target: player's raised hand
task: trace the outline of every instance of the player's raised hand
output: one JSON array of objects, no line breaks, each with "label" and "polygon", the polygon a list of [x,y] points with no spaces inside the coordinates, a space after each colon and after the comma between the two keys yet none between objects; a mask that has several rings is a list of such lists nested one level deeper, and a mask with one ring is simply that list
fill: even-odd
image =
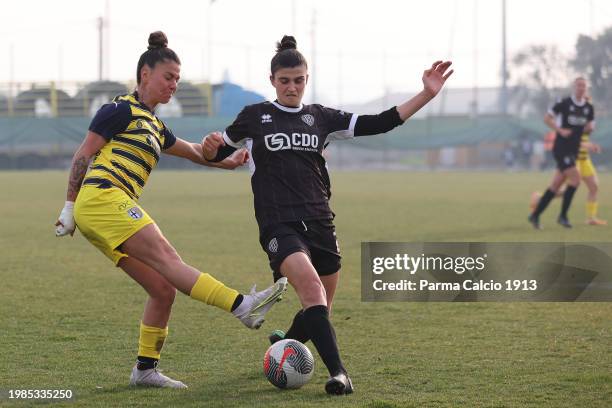
[{"label": "player's raised hand", "polygon": [[249,159],[249,154],[247,149],[243,148],[238,150],[228,157],[219,163],[221,168],[225,169],[232,170],[245,164]]},{"label": "player's raised hand", "polygon": [[219,132],[212,132],[204,137],[202,141],[202,151],[205,159],[210,160],[214,159],[217,154],[218,148],[225,145],[222,134]]},{"label": "player's raised hand", "polygon": [[55,224],[56,228],[56,236],[61,237],[69,234],[69,235],[73,236],[76,226],[73,214],[74,202],[70,201],[66,201],[65,205],[60,214]]},{"label": "player's raised hand", "polygon": [[452,74],[454,70],[447,71],[452,63],[451,61],[437,61],[432,64],[431,68],[424,71],[422,79],[424,86],[425,91],[433,97],[437,95],[443,86],[445,82]]}]

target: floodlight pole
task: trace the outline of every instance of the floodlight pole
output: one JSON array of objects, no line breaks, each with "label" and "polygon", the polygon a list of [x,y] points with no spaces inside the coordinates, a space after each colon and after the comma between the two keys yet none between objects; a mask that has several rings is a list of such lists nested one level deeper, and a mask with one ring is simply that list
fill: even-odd
[{"label": "floodlight pole", "polygon": [[506,116],[508,112],[508,97],[507,80],[508,74],[507,67],[506,30],[506,0],[502,0],[502,67],[501,71],[502,79],[502,86],[500,98],[500,109],[502,114]]},{"label": "floodlight pole", "polygon": [[311,86],[312,98],[313,103],[317,103],[316,73],[316,24],[317,24],[316,20],[317,16],[316,9],[313,9],[311,31],[312,52],[311,59],[311,71],[312,75],[309,76],[310,86]]},{"label": "floodlight pole", "polygon": [[110,76],[110,0],[106,0],[105,5],[105,14],[103,20],[103,30],[102,32],[104,36],[104,51],[103,49],[104,54],[103,79],[108,79]]},{"label": "floodlight pole", "polygon": [[61,43],[58,48],[58,82],[60,87],[63,82],[63,47]]},{"label": "floodlight pole", "polygon": [[98,80],[101,81],[103,73],[102,74],[103,68],[103,17],[99,17],[98,20],[98,27],[99,45],[98,43],[99,49],[99,54],[98,75]]},{"label": "floodlight pole", "polygon": [[14,46],[11,42],[9,49],[9,92],[7,101],[8,103],[8,112],[9,116],[13,116],[13,105],[14,89],[13,91],[14,85]]},{"label": "floodlight pole", "polygon": [[473,119],[478,119],[478,112],[479,108],[478,103],[479,92],[478,85],[478,0],[474,0],[473,17],[473,65],[474,69],[473,80],[473,93],[472,108],[471,112]]},{"label": "floodlight pole", "polygon": [[212,49],[213,45],[212,36],[213,35],[212,28],[213,20],[212,16],[212,12],[214,0],[211,0],[209,3],[207,18],[208,18],[207,25],[207,38],[208,42],[207,53],[207,61],[208,81],[211,87],[212,85]]},{"label": "floodlight pole", "polygon": [[292,35],[294,36],[298,35],[296,33],[296,0],[292,0],[291,5],[292,25]]}]

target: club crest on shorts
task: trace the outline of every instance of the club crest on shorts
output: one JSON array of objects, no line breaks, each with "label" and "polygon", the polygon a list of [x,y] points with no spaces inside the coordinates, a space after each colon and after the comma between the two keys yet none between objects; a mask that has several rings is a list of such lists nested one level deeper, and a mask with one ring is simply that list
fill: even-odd
[{"label": "club crest on shorts", "polygon": [[278,250],[278,242],[276,238],[274,238],[269,242],[268,247],[269,251],[273,253],[276,253]]},{"label": "club crest on shorts", "polygon": [[314,124],[314,116],[310,114],[305,114],[301,116],[301,118],[304,122],[310,126],[313,126]]},{"label": "club crest on shorts", "polygon": [[143,214],[140,208],[136,207],[133,207],[127,210],[127,214],[132,218],[136,220],[142,218]]}]

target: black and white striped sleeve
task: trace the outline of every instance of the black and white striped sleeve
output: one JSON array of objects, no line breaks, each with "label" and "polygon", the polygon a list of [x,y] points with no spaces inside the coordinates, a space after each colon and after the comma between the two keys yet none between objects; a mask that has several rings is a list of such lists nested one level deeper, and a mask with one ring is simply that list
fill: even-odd
[{"label": "black and white striped sleeve", "polygon": [[327,138],[328,141],[352,139],[355,135],[355,125],[357,121],[358,115],[334,109],[323,107],[323,111],[325,116],[329,132]]}]

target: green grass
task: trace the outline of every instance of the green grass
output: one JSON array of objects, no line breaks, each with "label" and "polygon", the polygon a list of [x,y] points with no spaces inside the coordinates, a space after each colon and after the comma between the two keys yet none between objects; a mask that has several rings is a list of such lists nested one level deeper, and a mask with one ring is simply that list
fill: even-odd
[{"label": "green grass", "polygon": [[[274,309],[262,331],[248,331],[223,312],[180,295],[176,301],[161,365],[165,372],[189,384],[189,390],[131,389],[126,385],[135,356],[139,321],[145,298],[144,292],[81,237],[55,239],[52,226],[63,204],[67,174],[58,172],[0,172],[2,227],[0,237],[0,389],[72,389],[76,398],[65,406],[198,406],[329,407],[333,406],[394,407],[537,407],[608,407],[612,405],[612,303],[361,303],[360,298],[360,241],[612,241],[612,227],[595,228],[582,225],[585,193],[581,187],[570,215],[577,227],[568,232],[554,223],[560,202],[554,202],[543,218],[545,231],[533,231],[526,221],[528,197],[532,190],[545,187],[551,174],[507,173],[335,173],[333,202],[344,267],[332,315],[343,355],[357,391],[350,397],[332,398],[322,392],[327,373],[317,356],[315,378],[301,390],[285,392],[273,388],[260,372],[269,330],[286,327],[299,305],[293,291]],[[259,246],[247,173],[156,172],[141,201],[185,260],[244,292],[255,282],[262,287],[272,281],[265,255]],[[612,175],[602,174],[600,215],[612,220]],[[15,405],[4,399],[0,405]]]}]

